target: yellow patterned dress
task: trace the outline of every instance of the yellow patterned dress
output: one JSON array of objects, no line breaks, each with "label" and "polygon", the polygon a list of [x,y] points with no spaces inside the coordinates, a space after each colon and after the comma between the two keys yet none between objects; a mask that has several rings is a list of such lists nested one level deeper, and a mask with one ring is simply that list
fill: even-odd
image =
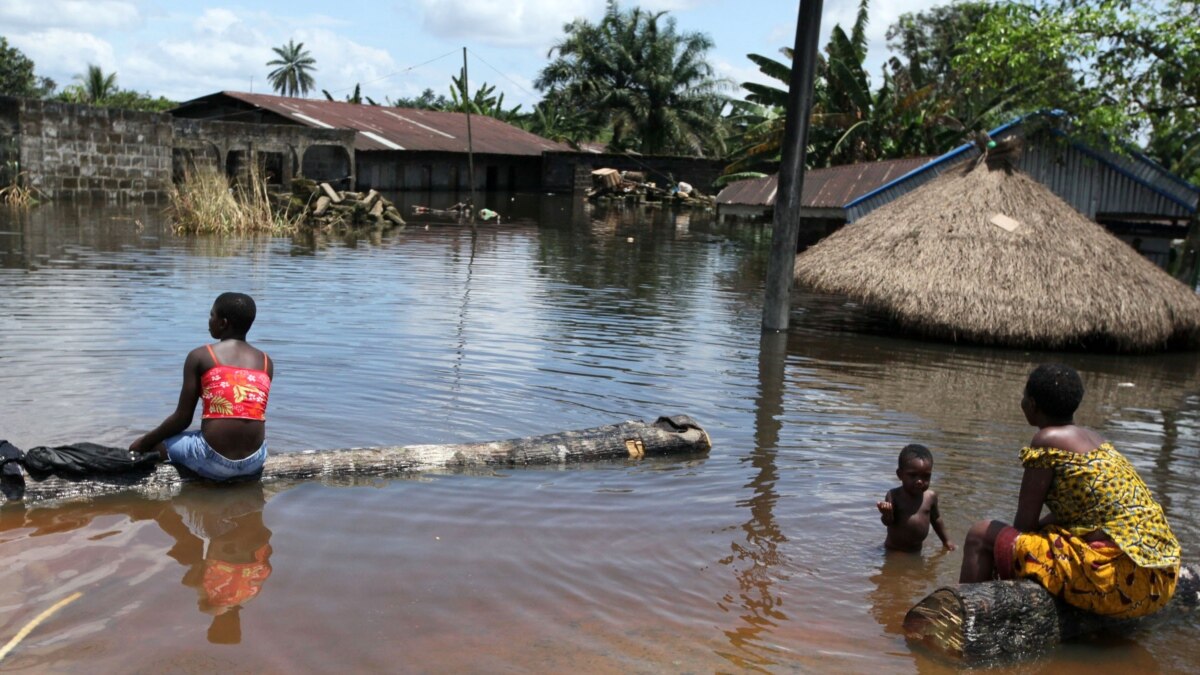
[{"label": "yellow patterned dress", "polygon": [[[1167,522],[1162,509],[1129,461],[1107,442],[1089,453],[1076,453],[1051,447],[1025,447],[1020,454],[1025,468],[1050,468],[1055,474],[1044,502],[1057,521],[1038,532],[1021,533],[1009,528],[996,541],[997,571],[1002,578],[1031,578],[1069,604],[1094,613],[1115,618],[1133,618],[1151,614],[1166,604],[1174,592],[1180,564],[1180,547]],[[1085,541],[1083,537],[1100,529],[1108,537],[1099,541]]]}]

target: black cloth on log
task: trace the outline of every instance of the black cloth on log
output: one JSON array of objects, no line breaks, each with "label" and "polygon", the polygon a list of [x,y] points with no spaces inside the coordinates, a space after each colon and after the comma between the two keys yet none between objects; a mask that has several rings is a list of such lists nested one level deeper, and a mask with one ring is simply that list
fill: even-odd
[{"label": "black cloth on log", "polygon": [[123,474],[150,474],[159,460],[157,453],[143,453],[135,455],[127,449],[104,446],[88,442],[53,447],[40,446],[28,450],[24,457],[24,466],[32,479],[41,480],[53,476],[69,479],[78,479],[102,475]]},{"label": "black cloth on log", "polygon": [[0,440],[0,473],[6,476],[21,476],[20,465],[24,458],[24,453],[18,448],[10,443],[6,440]]}]

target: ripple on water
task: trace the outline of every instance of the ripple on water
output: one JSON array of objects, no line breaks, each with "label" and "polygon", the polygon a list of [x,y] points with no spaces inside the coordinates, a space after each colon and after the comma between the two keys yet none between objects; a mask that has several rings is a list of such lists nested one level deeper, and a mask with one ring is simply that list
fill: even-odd
[{"label": "ripple on water", "polygon": [[[904,645],[898,621],[914,600],[957,577],[962,552],[940,553],[934,536],[919,556],[884,555],[875,501],[896,484],[895,457],[906,442],[926,443],[936,455],[933,482],[954,541],[979,517],[1011,518],[1022,473],[1016,455],[1030,434],[1017,405],[1025,375],[1040,360],[1066,360],[1082,370],[1089,392],[1079,418],[1118,442],[1165,505],[1186,552],[1200,545],[1200,506],[1190,478],[1200,469],[1198,364],[1194,354],[1136,357],[1033,353],[927,343],[890,336],[876,318],[839,298],[795,293],[792,330],[776,339],[761,334],[759,304],[767,238],[749,227],[597,211],[572,222],[566,203],[541,222],[490,229],[414,228],[372,240],[178,239],[153,214],[137,213],[141,229],[103,212],[37,209],[15,224],[0,217],[0,247],[0,435],[24,446],[91,440],[122,445],[163,418],[174,405],[183,353],[204,341],[206,311],[217,293],[235,288],[254,294],[261,312],[251,335],[276,361],[270,428],[271,450],[475,441],[540,434],[667,414],[690,413],[709,430],[715,446],[707,457],[367,482],[358,488],[311,485],[270,490],[260,518],[269,532],[271,575],[238,613],[242,638],[236,668],[262,670],[477,670],[634,672],[759,670],[937,672],[944,668]],[[73,587],[85,592],[60,623],[47,624],[23,649],[26,667],[101,670],[230,666],[229,652],[206,642],[215,617],[202,611],[171,531],[172,504],[119,500],[86,510],[36,508],[18,522],[0,519],[0,549],[23,579],[0,590],[0,605],[16,625]],[[1102,653],[1106,666],[1167,669],[1200,657],[1185,621]],[[1047,664],[1082,673],[1091,652],[1066,649]],[[712,246],[683,238],[692,232],[720,232],[729,241]]]}]

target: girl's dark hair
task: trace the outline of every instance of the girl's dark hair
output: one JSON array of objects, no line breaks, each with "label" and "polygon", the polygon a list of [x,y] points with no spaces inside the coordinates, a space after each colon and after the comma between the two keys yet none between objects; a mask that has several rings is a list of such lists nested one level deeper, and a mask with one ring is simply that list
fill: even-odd
[{"label": "girl's dark hair", "polygon": [[233,292],[226,292],[218,296],[214,303],[214,311],[218,317],[226,319],[235,331],[242,334],[248,333],[256,317],[256,308],[254,300],[246,294]]},{"label": "girl's dark hair", "polygon": [[1025,393],[1043,413],[1058,421],[1071,420],[1084,396],[1084,388],[1081,378],[1076,370],[1064,364],[1042,364],[1032,371],[1025,387]]},{"label": "girl's dark hair", "polygon": [[898,459],[898,468],[903,469],[906,463],[913,459],[917,459],[930,462],[932,465],[933,459],[932,454],[928,448],[919,444],[910,444],[901,449]]}]

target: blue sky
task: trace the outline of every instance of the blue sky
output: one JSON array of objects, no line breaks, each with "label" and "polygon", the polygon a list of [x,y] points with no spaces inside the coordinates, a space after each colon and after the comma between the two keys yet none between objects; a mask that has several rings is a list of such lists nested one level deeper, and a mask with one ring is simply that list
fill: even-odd
[{"label": "blue sky", "polygon": [[[266,62],[275,57],[271,47],[301,41],[317,62],[315,98],[323,88],[340,100],[360,82],[364,94],[382,103],[389,97],[415,96],[428,87],[445,95],[462,62],[461,47],[468,47],[472,88],[485,81],[504,93],[506,106],[535,103],[541,97],[531,84],[547,61],[547,50],[563,35],[562,26],[577,16],[595,21],[603,14],[604,0],[396,0],[342,4],[328,0],[192,1],[141,0],[0,0],[0,34],[35,62],[37,74],[52,77],[61,89],[92,62],[117,75],[117,86],[183,101],[222,90],[269,92]],[[792,45],[799,0],[644,0],[640,3],[625,1],[621,6],[669,11],[681,30],[707,33],[716,44],[708,56],[720,75],[737,82],[763,79],[745,55],[754,52],[776,56],[780,47]],[[874,0],[870,9],[868,70],[876,76],[887,55],[885,31],[901,14],[945,3],[934,0]],[[822,45],[835,22],[848,28],[853,22],[858,0],[824,0]]]}]

